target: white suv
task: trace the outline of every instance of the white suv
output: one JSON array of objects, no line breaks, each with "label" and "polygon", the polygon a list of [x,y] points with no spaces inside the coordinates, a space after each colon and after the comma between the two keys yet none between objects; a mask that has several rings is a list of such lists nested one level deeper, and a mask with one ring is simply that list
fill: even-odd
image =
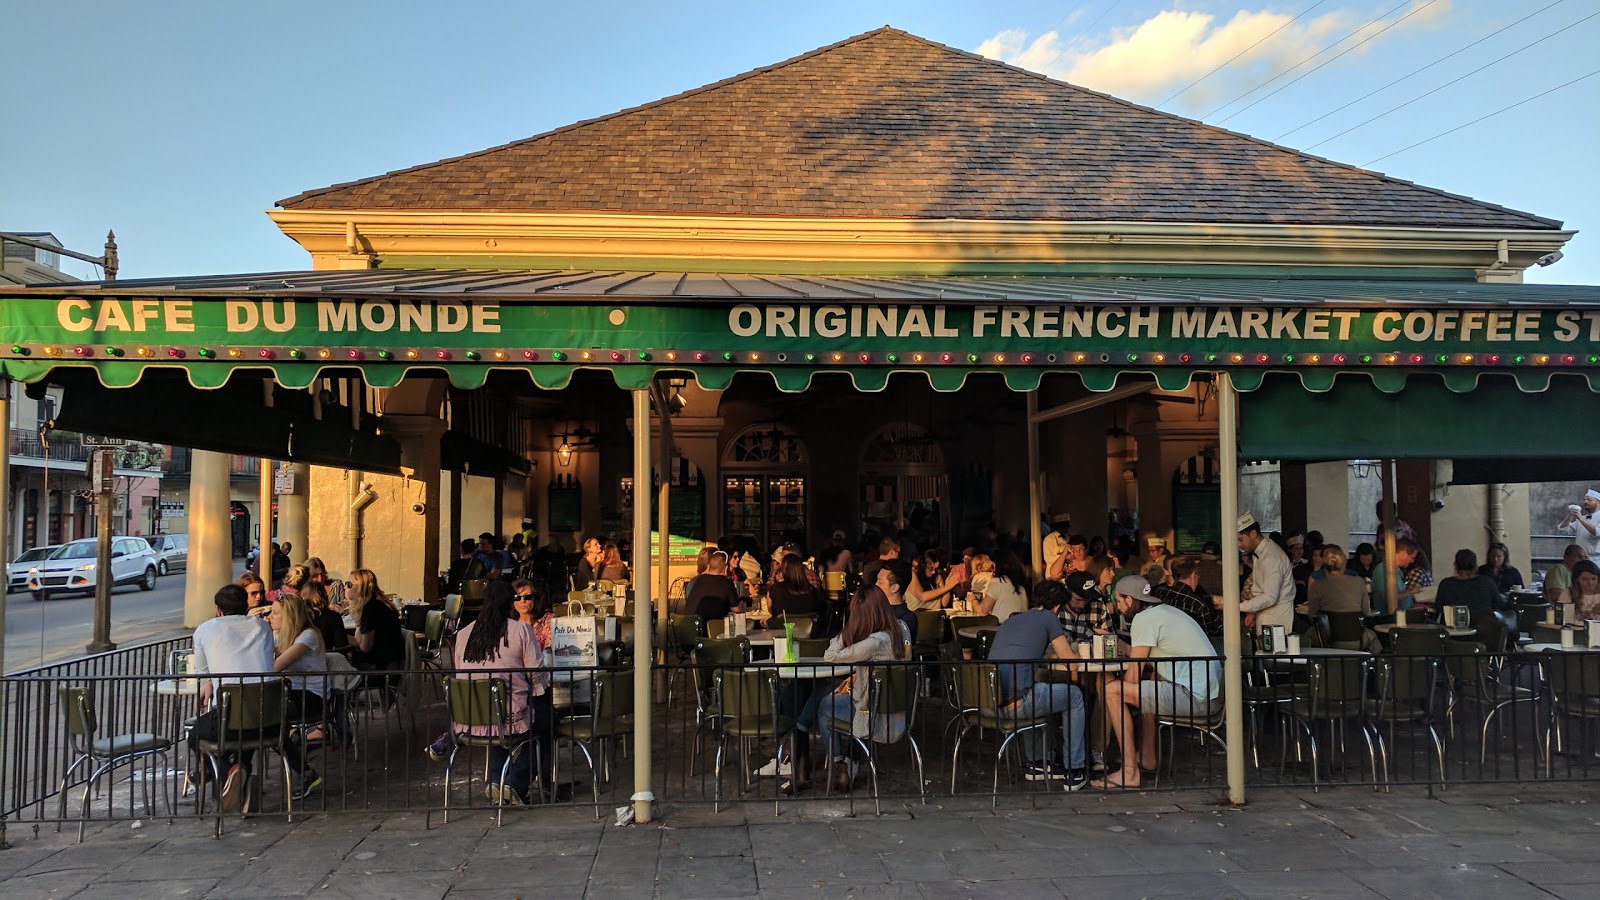
[{"label": "white suv", "polygon": [[[97,580],[96,566],[97,544],[96,539],[83,539],[63,545],[46,558],[35,563],[28,571],[27,586],[36,602],[46,600],[51,594],[75,591],[94,592]],[[149,591],[155,589],[158,569],[158,556],[143,537],[116,536],[111,539],[113,585],[138,584],[141,590]]]}]

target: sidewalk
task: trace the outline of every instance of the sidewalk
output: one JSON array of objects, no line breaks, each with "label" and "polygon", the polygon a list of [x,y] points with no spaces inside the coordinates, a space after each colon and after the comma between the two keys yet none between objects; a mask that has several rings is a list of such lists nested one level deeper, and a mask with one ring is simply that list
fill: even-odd
[{"label": "sidewalk", "polygon": [[770,802],[712,811],[710,806],[674,806],[655,824],[620,828],[593,819],[591,807],[508,811],[503,829],[482,809],[425,830],[421,814],[315,816],[289,825],[273,817],[232,823],[223,840],[210,838],[208,822],[118,824],[92,829],[84,845],[74,845],[75,832],[10,828],[11,849],[0,851],[0,895],[9,898],[277,897],[362,898],[775,898],[824,897],[914,898],[1349,897],[1600,898],[1600,825],[1589,784],[1485,786],[1445,790],[1432,799],[1414,787],[1383,795],[1355,788],[1307,792],[1260,790],[1242,811],[1218,808],[1211,793],[1111,796],[1089,792],[1064,797],[1050,808],[1026,809],[1018,797],[992,812],[985,797],[922,806],[885,803],[885,816],[847,815],[841,802],[793,802],[775,819]]}]

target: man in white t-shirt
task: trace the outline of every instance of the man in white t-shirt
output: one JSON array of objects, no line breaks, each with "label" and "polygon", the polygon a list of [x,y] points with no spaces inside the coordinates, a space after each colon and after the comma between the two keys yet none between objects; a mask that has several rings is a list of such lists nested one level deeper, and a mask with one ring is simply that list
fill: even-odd
[{"label": "man in white t-shirt", "polygon": [[1241,599],[1240,608],[1246,613],[1245,626],[1252,628],[1265,628],[1281,624],[1288,632],[1293,630],[1294,606],[1296,592],[1291,565],[1287,556],[1277,544],[1263,535],[1253,514],[1247,512],[1240,516],[1237,525],[1239,551],[1255,556],[1250,578],[1252,586],[1248,599]]},{"label": "man in white t-shirt", "polygon": [[[1114,587],[1118,612],[1131,619],[1131,659],[1170,660],[1166,662],[1136,663],[1129,666],[1121,679],[1108,682],[1103,700],[1110,724],[1122,753],[1121,771],[1109,774],[1095,786],[1138,788],[1142,771],[1153,771],[1156,764],[1156,716],[1196,717],[1214,715],[1221,707],[1222,670],[1212,643],[1192,616],[1164,603],[1145,577],[1132,575],[1121,578]],[[1142,745],[1135,753],[1132,708],[1137,708],[1143,718]],[[1147,665],[1154,679],[1140,679]]]},{"label": "man in white t-shirt", "polygon": [[[200,682],[199,705],[206,709],[196,719],[189,736],[189,745],[194,756],[199,759],[199,741],[216,741],[221,731],[217,710],[210,707],[220,684],[255,683],[272,678],[275,654],[274,640],[270,625],[264,618],[248,615],[248,602],[244,588],[236,584],[229,584],[218,590],[214,597],[216,616],[196,627],[192,639],[195,673],[219,675]],[[244,778],[230,769],[225,769],[228,775],[222,789],[221,798],[236,797]],[[249,759],[242,762],[248,769]]]},{"label": "man in white t-shirt", "polygon": [[1600,556],[1600,489],[1590,489],[1578,504],[1569,506],[1567,515],[1559,525],[1558,530],[1572,534],[1574,542],[1583,547],[1590,558]]}]

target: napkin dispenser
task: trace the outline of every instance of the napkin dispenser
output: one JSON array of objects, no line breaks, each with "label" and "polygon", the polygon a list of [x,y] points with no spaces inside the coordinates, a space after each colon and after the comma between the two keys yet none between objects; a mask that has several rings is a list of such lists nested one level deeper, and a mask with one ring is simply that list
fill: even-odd
[{"label": "napkin dispenser", "polygon": [[1287,627],[1280,625],[1269,626],[1269,630],[1271,641],[1272,652],[1276,654],[1288,653],[1288,639]]},{"label": "napkin dispenser", "polygon": [[1587,623],[1587,645],[1591,648],[1600,647],[1600,619],[1590,619]]}]

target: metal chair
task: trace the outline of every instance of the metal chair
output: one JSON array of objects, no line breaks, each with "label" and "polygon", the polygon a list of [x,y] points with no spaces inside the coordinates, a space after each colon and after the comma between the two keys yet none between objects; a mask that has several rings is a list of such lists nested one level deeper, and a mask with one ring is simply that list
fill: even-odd
[{"label": "metal chair", "polygon": [[[1344,724],[1355,719],[1366,743],[1375,791],[1378,784],[1378,756],[1371,729],[1366,718],[1369,711],[1367,685],[1372,660],[1364,656],[1339,656],[1313,659],[1307,667],[1308,684],[1305,696],[1296,696],[1281,708],[1288,719],[1301,727],[1310,748],[1314,791],[1318,790],[1320,752],[1313,726],[1318,722],[1329,724],[1330,736],[1337,725],[1342,748]],[[1286,748],[1280,748],[1280,769],[1283,764],[1282,755]]]},{"label": "metal chair", "polygon": [[939,644],[942,642],[946,616],[938,610],[920,610],[915,612],[917,627],[912,637],[912,658],[924,659],[937,658]]},{"label": "metal chair", "polygon": [[978,638],[966,638],[959,636],[962,629],[981,626],[999,626],[998,617],[991,615],[980,616],[974,615],[971,616],[955,616],[950,618],[950,624],[951,632],[963,650],[975,650],[978,643]]},{"label": "metal chair", "polygon": [[[922,683],[922,670],[916,666],[874,666],[869,673],[868,688],[868,708],[873,726],[867,739],[854,735],[851,720],[830,719],[830,736],[841,734],[854,741],[867,756],[876,814],[881,814],[875,747],[879,744],[892,744],[903,738],[910,749],[915,764],[921,802],[926,805],[925,784],[922,755],[913,733]],[[880,732],[878,725],[881,716],[905,715],[906,719],[903,731],[899,737]],[[831,760],[835,755],[830,745],[825,756]],[[831,778],[827,789],[831,796]]]},{"label": "metal chair", "polygon": [[1346,649],[1363,649],[1365,641],[1365,629],[1360,612],[1327,612],[1328,634],[1330,647]]},{"label": "metal chair", "polygon": [[979,632],[976,639],[976,644],[973,654],[973,660],[987,660],[991,648],[996,636],[997,632],[995,631],[984,630]]},{"label": "metal chair", "polygon": [[[1600,719],[1600,653],[1551,650],[1542,655],[1550,694],[1550,703],[1544,738],[1544,756],[1547,777],[1553,777],[1552,743],[1564,752],[1563,726],[1569,721],[1592,722]],[[1580,729],[1579,751],[1587,757],[1593,744],[1591,727]]]},{"label": "metal chair", "polygon": [[[443,684],[447,706],[451,719],[451,748],[445,770],[444,821],[448,823],[453,764],[461,747],[501,748],[508,752],[497,781],[490,783],[497,786],[499,796],[503,797],[506,787],[506,777],[510,767],[524,749],[531,744],[534,748],[536,770],[541,771],[538,748],[529,731],[511,732],[509,718],[511,703],[509,682],[503,678],[470,679],[460,678],[445,678]],[[504,803],[498,803],[497,827],[503,823]],[[469,730],[474,727],[489,728],[489,734],[474,734]],[[489,776],[486,767],[485,778],[487,783]]]},{"label": "metal chair", "polygon": [[996,751],[991,804],[997,807],[999,770],[1007,749],[1018,735],[1037,730],[1048,739],[1051,714],[1037,713],[1030,717],[1023,717],[1007,712],[1002,708],[998,665],[967,663],[958,666],[958,705],[963,711],[961,715],[962,727],[957,734],[951,761],[951,793],[955,795],[961,745],[967,733],[974,727],[994,730],[1003,736]]},{"label": "metal chair", "polygon": [[1433,724],[1434,703],[1440,675],[1440,660],[1436,658],[1409,656],[1375,659],[1379,688],[1378,697],[1370,711],[1372,718],[1389,724],[1389,738],[1386,743],[1382,732],[1373,726],[1382,760],[1384,781],[1390,781],[1389,747],[1395,743],[1395,723],[1420,721],[1426,726],[1435,751],[1441,786],[1446,778],[1443,742]]},{"label": "metal chair", "polygon": [[701,730],[707,727],[718,728],[725,717],[723,698],[720,689],[719,672],[731,669],[739,669],[748,665],[750,658],[749,641],[742,637],[721,639],[702,639],[697,642],[694,654],[693,674],[697,703],[694,733],[691,746],[690,775],[696,774],[699,756]]},{"label": "metal chair", "polygon": [[[90,792],[98,787],[99,779],[119,766],[160,757],[164,768],[173,742],[149,733],[129,733],[103,737],[97,737],[99,725],[90,690],[84,687],[62,687],[58,691],[59,700],[66,719],[69,748],[75,757],[62,776],[59,788],[60,806],[57,829],[66,816],[67,793],[73,773],[85,762],[94,767],[85,781],[80,806],[80,825],[78,842],[82,843],[89,810]],[[144,783],[146,816],[154,816],[151,781],[147,778]]]},{"label": "metal chair", "polygon": [[[620,672],[595,672],[592,677],[589,710],[586,714],[565,716],[557,723],[556,736],[570,741],[582,751],[591,772],[592,790],[596,819],[601,818],[599,789],[601,780],[610,781],[610,767],[607,757],[607,743],[618,738],[625,740],[633,728],[634,698],[633,673]],[[600,755],[600,763],[597,769],[595,752]],[[591,745],[600,744],[596,751],[591,751]],[[555,784],[561,783],[557,776]]]},{"label": "metal chair", "polygon": [[1154,787],[1159,790],[1161,773],[1160,760],[1166,760],[1168,772],[1175,772],[1176,732],[1179,728],[1196,732],[1202,742],[1208,739],[1213,740],[1226,752],[1226,743],[1222,735],[1225,725],[1225,713],[1221,691],[1214,702],[1215,708],[1214,712],[1183,716],[1172,714],[1156,716],[1156,722],[1158,746],[1162,734],[1167,735],[1167,748],[1158,761],[1156,766]]},{"label": "metal chair", "polygon": [[832,642],[829,638],[796,638],[797,655],[801,658],[821,658]]},{"label": "metal chair", "polygon": [[[213,740],[198,740],[198,747],[205,757],[204,763],[211,767],[214,782],[221,783],[220,759],[230,753],[248,754],[268,750],[278,752],[282,766],[286,817],[292,822],[292,787],[289,763],[283,752],[283,742],[287,736],[288,708],[287,680],[269,679],[258,682],[223,684],[219,687],[217,705],[218,737]],[[259,774],[252,771],[245,787],[247,796],[255,796],[259,789]],[[224,813],[219,802],[216,816],[215,835],[222,837]],[[196,791],[197,814],[203,815],[206,790]]]},{"label": "metal chair", "polygon": [[[778,714],[776,671],[769,669],[722,668],[717,670],[714,679],[719,699],[719,716],[718,743],[714,764],[714,811],[720,812],[723,761],[728,738],[739,739],[740,770],[744,773],[740,793],[748,786],[750,767],[748,757],[748,744],[751,739],[776,738],[789,733],[788,759],[795,759],[793,718]],[[774,808],[776,814],[778,807],[775,797]]]}]

